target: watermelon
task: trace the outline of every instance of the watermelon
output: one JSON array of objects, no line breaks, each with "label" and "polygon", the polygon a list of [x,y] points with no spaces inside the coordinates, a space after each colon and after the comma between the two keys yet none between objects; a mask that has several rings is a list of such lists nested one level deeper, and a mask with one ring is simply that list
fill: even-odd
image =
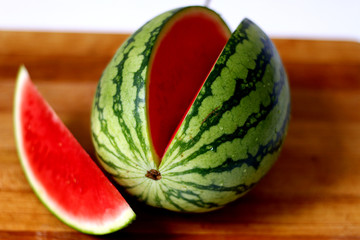
[{"label": "watermelon", "polygon": [[15,93],[14,118],[15,132],[18,153],[25,174],[34,191],[42,202],[46,205],[51,212],[68,225],[82,232],[92,234],[103,234],[115,231],[127,225],[136,216],[119,192],[85,151],[40,94],[31,81],[25,67],[21,67],[18,75]]},{"label": "watermelon", "polygon": [[205,212],[218,209],[246,194],[269,170],[279,156],[287,131],[290,113],[290,91],[287,76],[278,52],[269,37],[254,23],[248,19],[244,19],[232,34],[218,14],[205,7],[191,6],[165,12],[149,21],[127,39],[117,51],[100,78],[94,98],[91,119],[92,138],[100,164],[130,194],[149,205],[181,212]]}]

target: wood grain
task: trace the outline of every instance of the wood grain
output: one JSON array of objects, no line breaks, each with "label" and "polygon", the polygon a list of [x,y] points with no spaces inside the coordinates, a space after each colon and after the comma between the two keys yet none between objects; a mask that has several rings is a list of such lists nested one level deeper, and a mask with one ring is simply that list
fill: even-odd
[{"label": "wood grain", "polygon": [[68,227],[55,218],[38,200],[27,183],[19,163],[14,142],[12,116],[14,84],[17,70],[20,64],[25,64],[40,91],[87,151],[94,156],[89,130],[90,126],[89,118],[92,99],[97,82],[104,68],[118,47],[129,35],[58,33],[10,32],[0,32],[0,235],[0,239],[21,239],[25,240],[44,239],[360,239],[360,56],[360,44],[352,42],[274,39],[289,75],[292,100],[292,113],[289,131],[281,156],[271,171],[248,195],[221,210],[204,214],[180,214],[151,208],[143,205],[126,196],[137,214],[137,220],[123,230],[106,236],[98,237],[82,234]]}]

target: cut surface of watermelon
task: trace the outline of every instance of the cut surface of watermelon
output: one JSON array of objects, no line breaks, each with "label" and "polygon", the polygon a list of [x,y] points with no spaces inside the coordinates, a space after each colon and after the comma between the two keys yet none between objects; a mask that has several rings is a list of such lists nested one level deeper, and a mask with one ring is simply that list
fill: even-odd
[{"label": "cut surface of watermelon", "polygon": [[54,215],[70,226],[82,232],[93,234],[106,234],[122,228],[132,221],[136,216],[126,201],[93,161],[62,122],[46,101],[42,97],[30,79],[27,70],[22,66],[19,70],[15,92],[14,117],[15,133],[18,152],[21,163],[26,176],[35,193]]},{"label": "cut surface of watermelon", "polygon": [[149,76],[149,119],[152,141],[158,158],[161,159],[170,140],[175,131],[205,80],[213,65],[216,61],[231,34],[229,29],[219,16],[215,13],[203,8],[190,8],[185,11],[181,11],[177,16],[170,20],[164,27],[161,34],[155,44],[151,58]]}]

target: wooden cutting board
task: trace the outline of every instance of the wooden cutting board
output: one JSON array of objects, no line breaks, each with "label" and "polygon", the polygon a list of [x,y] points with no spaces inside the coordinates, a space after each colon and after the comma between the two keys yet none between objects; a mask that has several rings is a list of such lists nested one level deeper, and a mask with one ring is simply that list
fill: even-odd
[{"label": "wooden cutting board", "polygon": [[38,200],[27,183],[19,163],[14,142],[12,116],[14,85],[17,70],[20,64],[25,64],[38,88],[89,154],[94,157],[94,150],[91,143],[89,118],[91,105],[96,85],[102,71],[118,47],[128,35],[18,32],[0,32],[0,235],[0,239],[15,239],[28,240],[38,239],[232,239],[360,239],[360,44],[355,42],[274,39],[287,70],[290,81],[292,100],[292,111],[289,132],[280,158],[266,177],[247,195],[238,201],[218,211],[204,214],[180,214],[146,207],[129,199],[137,214],[137,219],[128,227],[116,233],[107,236],[97,237],[82,234],[68,227],[55,218]]}]

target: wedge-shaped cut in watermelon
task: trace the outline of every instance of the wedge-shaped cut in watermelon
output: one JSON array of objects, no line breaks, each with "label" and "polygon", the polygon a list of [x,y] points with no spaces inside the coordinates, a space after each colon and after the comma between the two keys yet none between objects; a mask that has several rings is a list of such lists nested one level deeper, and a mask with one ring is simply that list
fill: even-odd
[{"label": "wedge-shaped cut in watermelon", "polygon": [[106,234],[122,228],[132,221],[136,216],[125,200],[85,151],[40,94],[32,83],[25,67],[21,67],[18,75],[15,93],[14,118],[16,140],[18,152],[23,169],[30,184],[39,198],[50,211],[66,224],[82,232],[90,234]]}]

